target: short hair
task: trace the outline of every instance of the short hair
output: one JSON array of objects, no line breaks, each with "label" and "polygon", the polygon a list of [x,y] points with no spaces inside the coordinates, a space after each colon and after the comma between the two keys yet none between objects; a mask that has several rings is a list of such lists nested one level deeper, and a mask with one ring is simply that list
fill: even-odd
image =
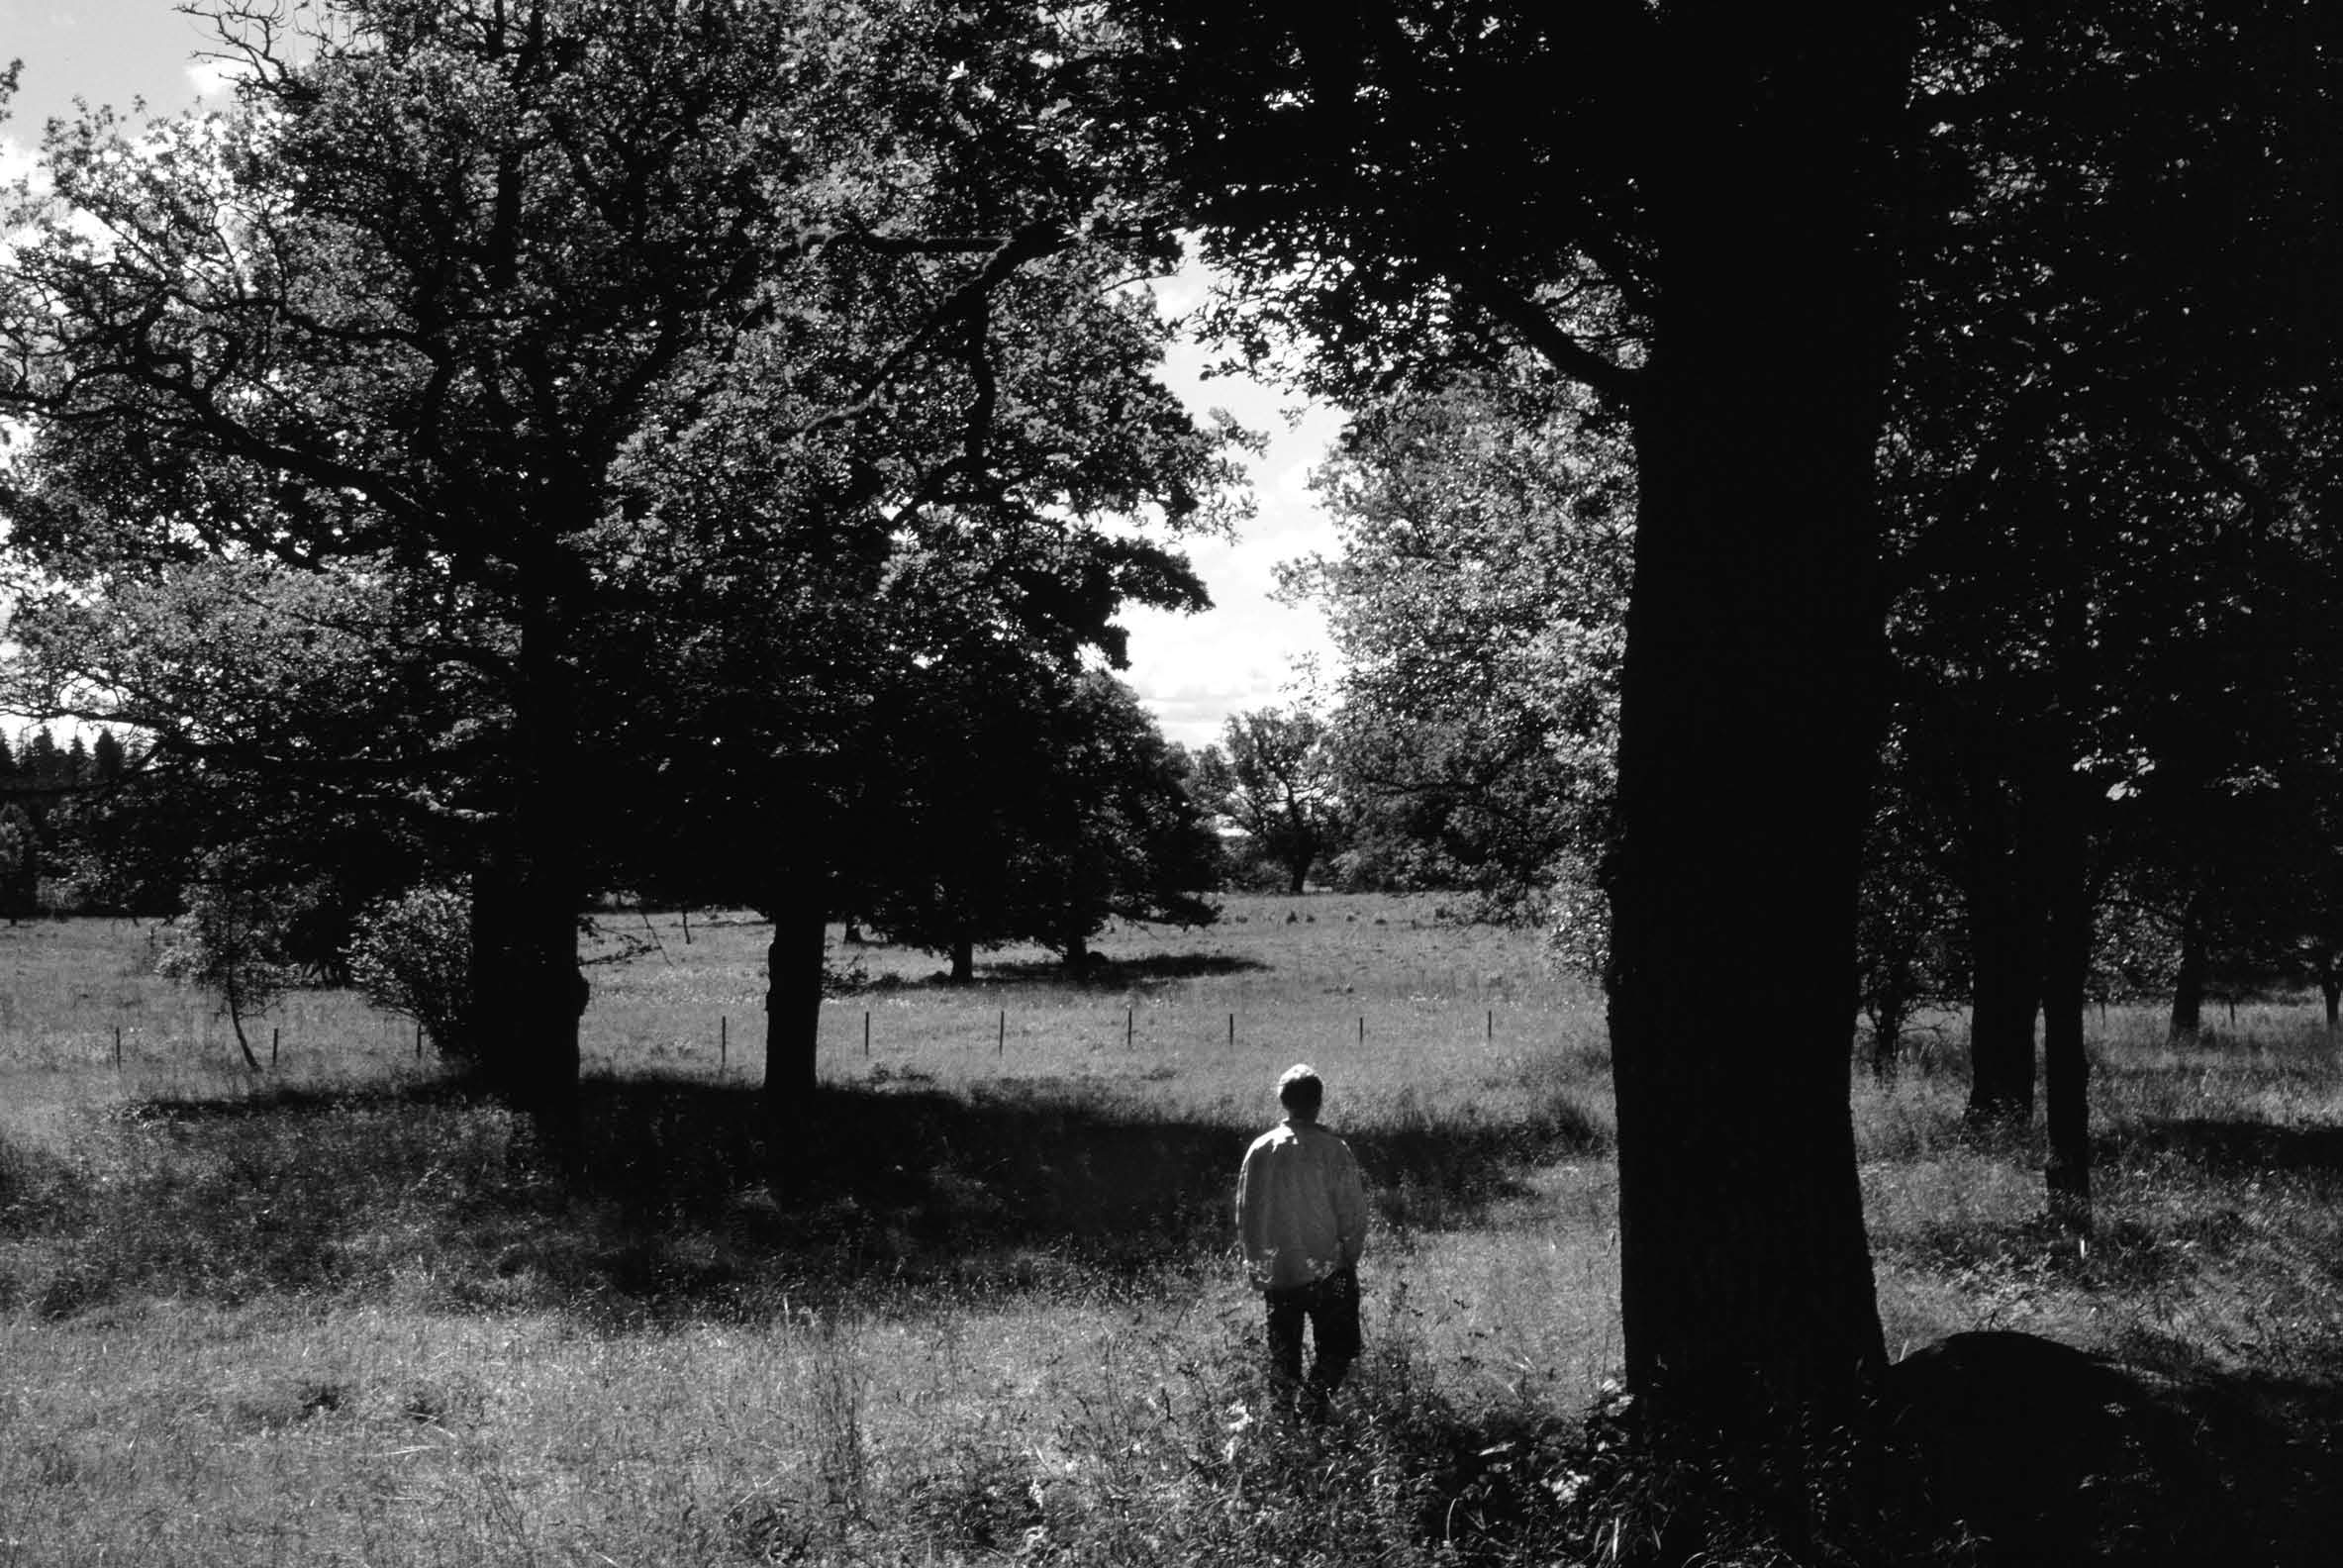
[{"label": "short hair", "polygon": [[1278,1086],[1278,1100],[1288,1111],[1306,1118],[1316,1118],[1322,1103],[1324,1084],[1314,1068],[1305,1062],[1289,1068],[1281,1077]]}]

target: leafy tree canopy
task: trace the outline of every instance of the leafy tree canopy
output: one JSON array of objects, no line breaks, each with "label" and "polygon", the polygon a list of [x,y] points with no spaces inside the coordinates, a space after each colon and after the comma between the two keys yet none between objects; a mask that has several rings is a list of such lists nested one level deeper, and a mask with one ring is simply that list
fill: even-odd
[{"label": "leafy tree canopy", "polygon": [[1516,357],[1506,368],[1428,392],[1393,393],[1358,419],[1313,483],[1343,540],[1340,555],[1312,557],[1285,570],[1285,591],[1321,601],[1345,665],[1331,745],[1340,792],[1356,816],[1354,853],[1409,867],[1419,883],[1478,887],[1494,912],[1535,915],[1558,880],[1587,881],[1600,857],[1611,793],[1634,486],[1622,429],[1579,389],[1551,381]]}]

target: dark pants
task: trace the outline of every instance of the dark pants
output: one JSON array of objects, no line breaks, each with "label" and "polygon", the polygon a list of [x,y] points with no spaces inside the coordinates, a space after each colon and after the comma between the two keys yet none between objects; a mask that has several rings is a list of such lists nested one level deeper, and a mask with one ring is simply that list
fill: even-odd
[{"label": "dark pants", "polygon": [[[1345,1267],[1318,1282],[1295,1288],[1266,1292],[1267,1327],[1273,1373],[1283,1390],[1301,1389],[1305,1407],[1322,1409],[1326,1397],[1338,1386],[1361,1349],[1360,1303],[1355,1268]],[[1304,1322],[1308,1321],[1316,1352],[1306,1385],[1302,1373]]]}]

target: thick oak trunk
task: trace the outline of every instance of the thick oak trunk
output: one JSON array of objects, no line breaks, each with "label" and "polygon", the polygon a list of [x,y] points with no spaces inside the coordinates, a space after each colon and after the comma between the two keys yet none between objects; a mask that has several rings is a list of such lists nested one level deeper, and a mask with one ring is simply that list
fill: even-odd
[{"label": "thick oak trunk", "polygon": [[777,1153],[782,1150],[796,1125],[811,1111],[817,1090],[819,1040],[827,935],[825,909],[802,891],[792,890],[774,895],[765,911],[774,923],[767,952],[765,1110]]},{"label": "thick oak trunk", "polygon": [[1617,1099],[1622,1323],[1629,1382],[1659,1411],[1717,1428],[1777,1421],[1791,1407],[1857,1419],[1884,1366],[1848,1109],[1859,845],[1881,727],[1882,617],[1873,478],[1891,317],[1886,264],[1872,249],[1870,134],[1887,123],[1902,85],[1893,28],[1790,25],[1748,30],[1713,16],[1689,25],[1690,68],[1708,75],[1652,188],[1664,268],[1659,312],[1633,417],[1640,502],[1622,696],[1618,842],[1607,876],[1613,912],[1611,1021]]},{"label": "thick oak trunk", "polygon": [[2177,1041],[2194,1040],[2199,1032],[2209,962],[2201,899],[2193,896],[2184,910],[2179,942],[2180,949],[2170,1021],[2170,1036]]},{"label": "thick oak trunk", "polygon": [[577,961],[577,920],[585,892],[583,815],[573,791],[582,775],[568,653],[554,614],[541,608],[524,616],[513,698],[514,720],[509,797],[473,882],[473,1019],[469,1036],[488,1082],[506,1101],[529,1116],[542,1147],[565,1173],[576,1174],[584,1157],[579,1088],[579,1023],[590,993]]}]

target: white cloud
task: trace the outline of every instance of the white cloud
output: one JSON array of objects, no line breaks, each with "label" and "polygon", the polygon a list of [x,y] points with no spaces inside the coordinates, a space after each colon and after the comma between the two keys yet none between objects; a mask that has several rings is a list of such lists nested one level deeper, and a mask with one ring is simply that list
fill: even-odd
[{"label": "white cloud", "polygon": [[0,182],[11,182],[35,173],[38,165],[38,153],[31,145],[14,136],[0,135]]},{"label": "white cloud", "polygon": [[251,74],[248,63],[241,59],[217,57],[198,57],[185,64],[184,75],[193,86],[199,102],[212,105],[223,105],[232,97],[234,85]]},{"label": "white cloud", "polygon": [[[1338,664],[1320,613],[1315,607],[1286,605],[1274,599],[1276,563],[1337,546],[1336,535],[1308,488],[1308,478],[1344,425],[1341,411],[1247,376],[1206,377],[1203,372],[1218,352],[1190,341],[1174,344],[1159,374],[1199,418],[1218,407],[1269,440],[1264,456],[1248,461],[1256,516],[1239,525],[1237,539],[1188,540],[1186,550],[1213,598],[1214,609],[1194,617],[1132,608],[1121,619],[1130,634],[1127,679],[1173,740],[1197,747],[1217,740],[1229,714],[1293,701],[1295,680],[1311,661],[1330,677]],[[1168,314],[1194,306],[1208,281],[1198,268],[1155,283],[1157,298]]]},{"label": "white cloud", "polygon": [[1277,564],[1336,544],[1330,524],[1317,511],[1281,516],[1273,486],[1262,497],[1262,515],[1233,540],[1191,540],[1188,553],[1214,600],[1213,609],[1193,616],[1133,608],[1122,617],[1129,637],[1130,668],[1123,674],[1171,737],[1194,748],[1217,740],[1229,714],[1294,701],[1296,680],[1311,663],[1329,676],[1338,664],[1321,614],[1315,606],[1286,604],[1275,597]]},{"label": "white cloud", "polygon": [[1179,617],[1156,611],[1131,611],[1124,619],[1131,633],[1131,665],[1124,675],[1171,739],[1195,748],[1220,740],[1226,719],[1234,713],[1293,702],[1297,675],[1306,658],[1331,659],[1320,619],[1314,612],[1263,604],[1221,608],[1198,617]]}]

